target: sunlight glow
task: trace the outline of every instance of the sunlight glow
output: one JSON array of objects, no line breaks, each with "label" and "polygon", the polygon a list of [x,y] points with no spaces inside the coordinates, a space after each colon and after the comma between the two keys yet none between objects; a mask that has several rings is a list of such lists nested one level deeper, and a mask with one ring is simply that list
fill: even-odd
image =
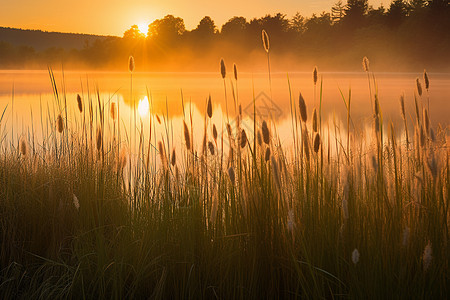
[{"label": "sunlight glow", "polygon": [[149,110],[149,106],[148,97],[146,96],[141,100],[139,102],[138,107],[138,111],[141,117],[142,118],[143,118],[148,115]]},{"label": "sunlight glow", "polygon": [[145,22],[140,22],[142,23],[137,24],[139,31],[145,36],[147,36],[148,30],[148,26],[149,24]]}]

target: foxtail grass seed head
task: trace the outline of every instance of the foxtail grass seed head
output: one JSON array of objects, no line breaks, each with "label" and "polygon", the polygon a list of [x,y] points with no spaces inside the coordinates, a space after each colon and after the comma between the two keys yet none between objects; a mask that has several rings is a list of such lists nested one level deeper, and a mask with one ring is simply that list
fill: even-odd
[{"label": "foxtail grass seed head", "polygon": [[302,121],[306,123],[307,119],[307,113],[306,104],[304,99],[301,93],[300,92],[299,99],[299,106],[300,114]]},{"label": "foxtail grass seed head", "polygon": [[100,150],[102,146],[102,130],[100,126],[98,126],[97,130],[96,141],[97,151],[101,151]]},{"label": "foxtail grass seed head", "polygon": [[419,96],[422,96],[422,87],[420,81],[420,79],[418,78],[416,78],[416,82],[417,90]]},{"label": "foxtail grass seed head", "polygon": [[423,122],[425,126],[425,131],[428,135],[430,127],[430,123],[429,119],[428,110],[425,108],[423,108],[423,117],[424,121]]},{"label": "foxtail grass seed head", "polygon": [[158,144],[158,150],[160,157],[161,161],[162,161],[164,165],[165,163],[165,153],[163,145],[161,141],[159,141]]},{"label": "foxtail grass seed head", "polygon": [[429,88],[429,80],[428,75],[426,70],[424,70],[423,76],[426,90],[430,89]]},{"label": "foxtail grass seed head", "polygon": [[241,133],[240,140],[240,144],[241,148],[244,148],[246,146],[247,142],[247,136],[244,130],[242,130]]},{"label": "foxtail grass seed head", "polygon": [[190,136],[188,128],[186,123],[185,121],[183,122],[184,128],[184,134],[185,142],[187,150],[190,150],[191,146],[190,140]]},{"label": "foxtail grass seed head", "polygon": [[422,123],[420,127],[420,133],[419,131],[420,137],[419,135],[420,140],[420,144],[421,148],[424,148],[426,142],[426,138],[424,129]]},{"label": "foxtail grass seed head", "polygon": [[214,145],[211,141],[208,141],[208,147],[211,154],[212,155],[216,154],[215,153],[215,150]]},{"label": "foxtail grass seed head", "polygon": [[19,146],[20,154],[21,152],[22,156],[26,157],[28,153],[28,145],[26,140],[25,137],[22,136],[20,139]]},{"label": "foxtail grass seed head", "polygon": [[430,241],[429,241],[424,250],[423,255],[423,267],[424,271],[427,271],[431,265],[433,257],[432,256],[432,245]]},{"label": "foxtail grass seed head", "polygon": [[213,124],[213,137],[216,142],[217,142],[217,140],[218,134],[217,129],[215,124]]},{"label": "foxtail grass seed head", "polygon": [[60,113],[57,118],[57,129],[59,133],[62,133],[64,128],[63,118],[62,117]]},{"label": "foxtail grass seed head", "polygon": [[129,56],[128,67],[130,73],[133,73],[135,69],[135,61],[133,56]]},{"label": "foxtail grass seed head", "polygon": [[315,86],[317,84],[318,76],[318,71],[317,66],[315,66],[313,72],[313,82]]},{"label": "foxtail grass seed head", "polygon": [[416,118],[417,124],[420,124],[420,114],[419,109],[418,100],[416,96],[417,95],[414,95],[415,105]]},{"label": "foxtail grass seed head", "polygon": [[229,138],[233,137],[232,136],[232,129],[230,124],[228,123],[227,122],[226,127]]},{"label": "foxtail grass seed head", "polygon": [[266,150],[265,155],[265,160],[266,162],[269,161],[269,160],[271,156],[271,152],[269,146]]},{"label": "foxtail grass seed head", "polygon": [[276,184],[279,189],[281,189],[281,180],[277,162],[274,156],[271,156],[271,160],[273,172],[274,179]]},{"label": "foxtail grass seed head", "polygon": [[315,134],[314,143],[314,152],[317,153],[318,153],[320,146],[321,143],[320,134],[318,133]]},{"label": "foxtail grass seed head", "polygon": [[363,69],[365,72],[369,72],[369,59],[366,57],[364,57],[362,62],[363,68]]},{"label": "foxtail grass seed head", "polygon": [[262,134],[264,143],[268,145],[270,142],[270,134],[268,126],[265,120],[262,123]]},{"label": "foxtail grass seed head", "polygon": [[264,50],[265,50],[267,54],[268,53],[270,48],[269,37],[266,31],[263,28],[262,33],[262,39]]},{"label": "foxtail grass seed head", "polygon": [[262,144],[262,138],[260,130],[258,130],[257,133],[257,142],[260,147]]},{"label": "foxtail grass seed head", "polygon": [[318,119],[317,112],[316,108],[314,108],[313,113],[312,125],[313,129],[314,132],[318,132]]},{"label": "foxtail grass seed head", "polygon": [[353,264],[355,264],[356,265],[359,261],[360,255],[359,251],[355,248],[352,253],[352,260]]},{"label": "foxtail grass seed head", "polygon": [[303,135],[303,145],[305,157],[308,162],[310,158],[310,145],[308,131],[305,125]]},{"label": "foxtail grass seed head", "polygon": [[81,97],[78,93],[77,95],[77,100],[78,108],[80,112],[81,114],[83,110],[83,107]]},{"label": "foxtail grass seed head", "polygon": [[403,120],[407,119],[406,118],[405,109],[404,99],[404,95],[400,96],[400,101],[401,115]]},{"label": "foxtail grass seed head", "polygon": [[234,76],[234,77],[237,82],[238,78],[237,68],[236,64],[233,64]]},{"label": "foxtail grass seed head", "polygon": [[223,59],[222,57],[220,61],[221,69],[221,75],[224,80],[226,76],[226,69],[225,64]]},{"label": "foxtail grass seed head", "polygon": [[112,102],[110,108],[110,116],[113,121],[115,121],[117,116],[116,113],[116,103],[114,102]]},{"label": "foxtail grass seed head", "polygon": [[73,195],[73,204],[76,209],[79,210],[80,206],[79,200],[78,199],[74,193]]},{"label": "foxtail grass seed head", "polygon": [[211,96],[209,96],[207,106],[207,114],[210,119],[211,119],[212,115],[212,109]]},{"label": "foxtail grass seed head", "polygon": [[175,147],[172,151],[171,160],[171,165],[174,166],[175,166],[176,162],[176,156]]},{"label": "foxtail grass seed head", "polygon": [[375,114],[378,115],[380,114],[380,107],[379,100],[377,94],[375,94],[374,109]]},{"label": "foxtail grass seed head", "polygon": [[229,167],[228,169],[228,173],[230,181],[234,184],[235,180],[235,173],[233,167]]}]

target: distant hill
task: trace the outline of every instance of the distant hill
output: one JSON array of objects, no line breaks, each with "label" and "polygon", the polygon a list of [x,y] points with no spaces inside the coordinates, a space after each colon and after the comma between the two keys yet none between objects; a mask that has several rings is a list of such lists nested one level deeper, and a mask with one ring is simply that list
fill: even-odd
[{"label": "distant hill", "polygon": [[105,36],[86,34],[53,32],[49,32],[38,30],[27,30],[11,28],[0,27],[0,42],[4,42],[16,46],[28,46],[32,47],[37,51],[41,51],[50,48],[61,48],[67,50],[74,49],[78,49],[78,50],[91,45],[97,40],[104,40],[112,37],[110,36]]}]

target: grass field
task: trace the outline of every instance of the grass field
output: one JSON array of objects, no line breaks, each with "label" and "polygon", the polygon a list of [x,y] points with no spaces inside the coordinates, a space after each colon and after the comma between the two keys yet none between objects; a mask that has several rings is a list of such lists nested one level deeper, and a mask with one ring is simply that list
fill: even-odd
[{"label": "grass field", "polygon": [[[36,140],[31,129],[20,133],[6,121],[14,105],[5,108],[0,123],[0,297],[4,299],[21,298],[223,298],[376,298],[447,298],[449,293],[449,138],[446,126],[433,126],[427,113],[434,100],[427,98],[429,85],[427,75],[424,86],[417,82],[415,111],[405,113],[403,97],[398,107],[405,124],[397,127],[385,120],[379,103],[375,77],[365,60],[368,82],[367,102],[373,106],[373,124],[356,125],[351,118],[351,93],[342,96],[348,112],[343,127],[337,122],[322,122],[322,104],[321,81],[315,68],[311,82],[318,106],[308,115],[304,98],[291,95],[292,148],[281,148],[275,121],[255,118],[253,130],[242,129],[238,97],[228,92],[227,120],[235,121],[233,128],[212,121],[214,99],[205,103],[204,137],[194,137],[190,106],[184,103],[184,124],[175,130],[181,130],[184,140],[174,144],[170,136],[171,116],[150,114],[152,129],[157,124],[167,129],[165,136],[145,135],[135,115],[125,126],[117,104],[93,95],[86,98],[68,99],[58,89],[51,71],[50,78],[54,87],[54,107],[43,108],[40,115],[42,139]],[[78,101],[78,110],[68,111],[67,101]],[[227,128],[227,134],[217,135],[217,128]],[[237,73],[232,81],[237,92]],[[370,135],[365,131],[365,125],[372,127]],[[227,73],[223,67],[224,87]]]}]

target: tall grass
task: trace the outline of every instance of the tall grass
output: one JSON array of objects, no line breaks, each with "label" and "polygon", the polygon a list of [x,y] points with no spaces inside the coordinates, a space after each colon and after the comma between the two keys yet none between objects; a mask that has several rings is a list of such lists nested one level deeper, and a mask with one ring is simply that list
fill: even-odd
[{"label": "tall grass", "polygon": [[[337,122],[322,125],[320,96],[319,122],[316,109],[308,119],[307,100],[300,94],[298,103],[291,99],[293,149],[282,149],[279,136],[265,120],[254,124],[255,131],[252,135],[241,127],[242,113],[236,113],[237,125],[234,129],[227,122],[229,149],[225,148],[212,119],[214,102],[208,98],[205,116],[204,142],[199,151],[193,136],[192,111],[179,128],[183,134],[184,143],[174,143],[169,116],[155,116],[159,125],[166,128],[164,136],[145,136],[143,129],[139,133],[139,148],[131,144],[131,128],[121,127],[120,106],[112,106],[109,116],[103,112],[110,99],[87,99],[90,116],[85,119],[86,109],[68,113],[68,106],[49,108],[47,114],[41,113],[44,135],[35,152],[29,152],[30,136],[17,137],[18,144],[8,144],[3,137],[0,147],[0,265],[0,294],[2,298],[272,298],[447,298],[449,291],[449,250],[448,246],[450,178],[448,140],[446,129],[438,128],[434,139],[417,112],[414,139],[402,138],[403,126],[384,126],[381,107],[375,90],[373,135],[351,138],[350,91],[347,101],[347,134],[341,135]],[[364,123],[360,128],[354,126],[355,135],[363,132]],[[71,114],[82,122],[67,122]],[[0,132],[6,125],[2,114]],[[328,153],[328,160],[323,159],[323,152]],[[59,99],[55,83],[55,99]]]}]

